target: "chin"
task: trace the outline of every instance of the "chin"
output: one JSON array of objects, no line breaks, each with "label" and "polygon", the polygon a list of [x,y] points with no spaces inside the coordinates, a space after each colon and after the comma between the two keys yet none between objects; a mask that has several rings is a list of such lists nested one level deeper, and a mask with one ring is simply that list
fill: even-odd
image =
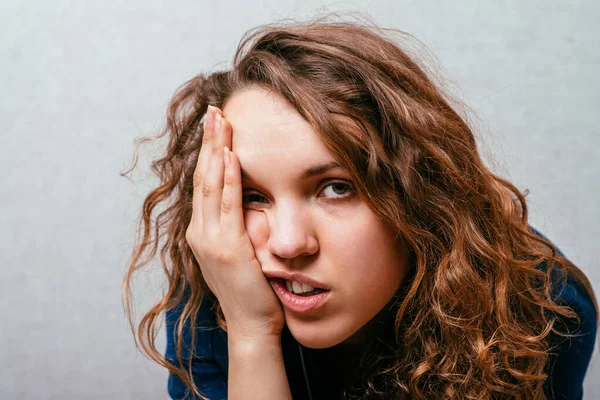
[{"label": "chin", "polygon": [[322,321],[315,320],[301,321],[296,320],[292,321],[288,320],[287,324],[290,331],[295,340],[307,348],[316,349],[322,349],[332,347],[350,339],[356,331],[337,323],[334,327],[330,324],[327,324]]}]

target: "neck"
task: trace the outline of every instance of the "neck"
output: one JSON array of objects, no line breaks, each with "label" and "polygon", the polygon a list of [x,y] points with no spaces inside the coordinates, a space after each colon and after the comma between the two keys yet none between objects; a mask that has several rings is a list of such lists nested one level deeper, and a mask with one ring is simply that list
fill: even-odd
[{"label": "neck", "polygon": [[356,332],[347,339],[338,345],[344,349],[350,351],[362,352],[367,346],[384,326],[393,322],[398,308],[393,306],[396,299],[394,296],[382,309],[382,310],[366,324],[364,325]]}]

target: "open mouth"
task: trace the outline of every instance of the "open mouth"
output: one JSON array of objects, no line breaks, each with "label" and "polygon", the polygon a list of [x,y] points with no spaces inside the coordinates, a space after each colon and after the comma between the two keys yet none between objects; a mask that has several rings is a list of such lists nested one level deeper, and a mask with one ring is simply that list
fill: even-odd
[{"label": "open mouth", "polygon": [[[308,285],[303,287],[298,285],[299,282],[290,281],[280,278],[272,278],[268,280],[282,304],[289,310],[300,313],[306,313],[315,312],[327,302],[331,294],[331,290],[312,287]],[[291,285],[291,290],[287,288]],[[295,289],[299,291],[295,294]]]},{"label": "open mouth", "polygon": [[328,291],[321,288],[313,287],[313,286],[295,281],[291,281],[283,279],[279,279],[285,286],[286,290],[297,296],[308,297],[316,295]]}]

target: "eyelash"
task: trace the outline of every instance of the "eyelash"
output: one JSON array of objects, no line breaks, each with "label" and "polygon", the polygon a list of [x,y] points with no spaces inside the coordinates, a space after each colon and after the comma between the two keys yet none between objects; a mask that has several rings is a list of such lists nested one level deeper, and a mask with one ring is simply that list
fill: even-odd
[{"label": "eyelash", "polygon": [[[321,192],[326,188],[330,186],[336,185],[340,185],[344,187],[347,191],[343,194],[338,196],[339,197],[328,198],[327,201],[334,201],[343,200],[352,197],[355,193],[352,185],[346,182],[342,181],[331,181],[326,184]],[[257,201],[247,201],[246,198],[253,196],[260,197],[261,199],[265,199],[265,197],[260,195],[256,193],[242,193],[242,204],[253,203],[257,203]],[[262,201],[258,201],[258,203],[265,203]]]}]

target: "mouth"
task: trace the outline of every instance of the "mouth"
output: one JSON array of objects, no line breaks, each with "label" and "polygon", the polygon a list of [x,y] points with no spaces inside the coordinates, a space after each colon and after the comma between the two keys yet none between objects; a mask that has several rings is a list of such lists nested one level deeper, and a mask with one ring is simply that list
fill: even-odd
[{"label": "mouth", "polygon": [[279,298],[282,304],[287,308],[293,311],[304,313],[314,311],[323,305],[329,297],[330,290],[314,287],[294,281],[290,281],[280,278],[273,278],[268,280]]},{"label": "mouth", "polygon": [[279,278],[283,281],[288,291],[298,296],[307,297],[321,293],[328,291],[322,288],[318,288],[311,285],[305,283],[301,283],[297,281],[293,281]]}]

